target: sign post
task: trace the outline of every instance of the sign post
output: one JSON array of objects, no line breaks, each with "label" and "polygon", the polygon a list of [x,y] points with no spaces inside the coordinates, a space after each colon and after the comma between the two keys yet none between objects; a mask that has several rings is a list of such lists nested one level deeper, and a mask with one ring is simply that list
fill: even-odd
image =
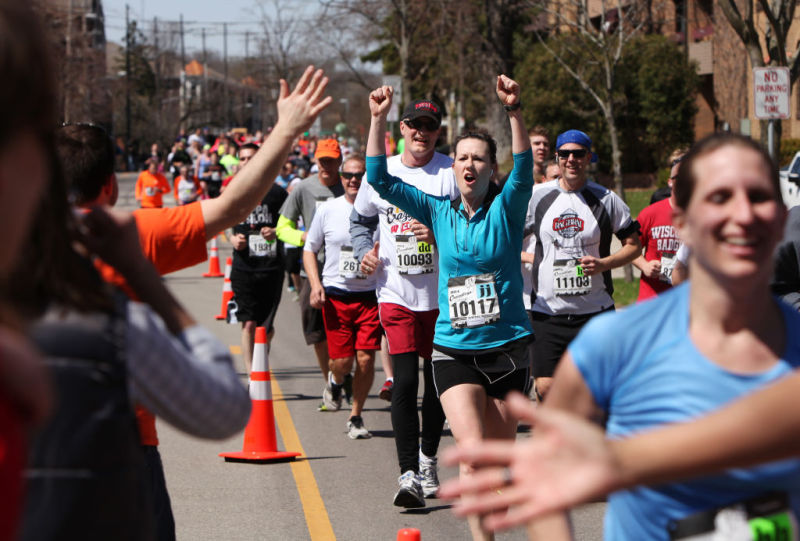
[{"label": "sign post", "polygon": [[790,93],[791,87],[789,67],[762,67],[753,69],[753,81],[755,114],[756,118],[769,120],[768,127],[768,149],[771,156],[775,159],[776,153],[774,142],[774,119],[790,119]]}]

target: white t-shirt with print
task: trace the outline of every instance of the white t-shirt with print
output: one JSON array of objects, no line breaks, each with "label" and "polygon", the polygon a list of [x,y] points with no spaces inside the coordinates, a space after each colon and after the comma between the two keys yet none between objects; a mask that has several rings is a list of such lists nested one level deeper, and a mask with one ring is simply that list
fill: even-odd
[{"label": "white t-shirt with print", "polygon": [[307,234],[304,250],[318,253],[324,246],[326,255],[322,275],[322,281],[323,287],[333,287],[352,292],[372,291],[376,289],[376,279],[375,274],[367,276],[360,273],[358,262],[354,259],[348,225],[353,206],[344,195],[320,204],[315,214]]},{"label": "white t-shirt with print", "polygon": [[[435,248],[418,249],[410,229],[413,218],[397,207],[382,199],[367,182],[362,182],[355,204],[356,211],[364,217],[379,216],[379,257],[381,264],[374,274],[377,280],[377,295],[379,303],[394,303],[415,311],[426,311],[438,308],[437,286],[438,274],[438,253]],[[428,194],[436,196],[446,196],[452,200],[459,194],[452,166],[452,158],[436,152],[430,162],[423,167],[408,167],[403,164],[400,154],[387,159],[388,173]],[[398,253],[398,242],[402,253]],[[399,261],[398,254],[404,260]]]},{"label": "white t-shirt with print", "polygon": [[583,274],[576,260],[587,255],[598,258],[608,256],[612,233],[622,238],[638,233],[638,224],[631,220],[629,208],[615,193],[600,185],[590,181],[580,190],[568,191],[561,188],[558,179],[534,186],[526,221],[525,233],[534,235],[536,239],[534,251],[535,255],[532,277],[536,297],[532,310],[549,314],[590,314],[613,306],[613,300],[608,291],[612,288],[610,272],[589,277]]}]

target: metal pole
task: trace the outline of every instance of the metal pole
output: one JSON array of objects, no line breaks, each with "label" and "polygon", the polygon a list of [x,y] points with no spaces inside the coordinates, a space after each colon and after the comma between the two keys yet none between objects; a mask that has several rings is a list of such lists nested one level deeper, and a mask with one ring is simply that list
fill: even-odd
[{"label": "metal pole", "polygon": [[771,157],[775,159],[776,155],[774,141],[774,119],[769,119],[768,124],[768,150]]}]

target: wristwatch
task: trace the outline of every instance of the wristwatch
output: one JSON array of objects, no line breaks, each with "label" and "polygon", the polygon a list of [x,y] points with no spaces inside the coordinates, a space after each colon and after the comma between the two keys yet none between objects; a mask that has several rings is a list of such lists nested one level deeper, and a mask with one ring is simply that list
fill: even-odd
[{"label": "wristwatch", "polygon": [[521,100],[516,103],[512,105],[503,105],[504,108],[506,112],[509,112],[517,110],[521,108]]}]

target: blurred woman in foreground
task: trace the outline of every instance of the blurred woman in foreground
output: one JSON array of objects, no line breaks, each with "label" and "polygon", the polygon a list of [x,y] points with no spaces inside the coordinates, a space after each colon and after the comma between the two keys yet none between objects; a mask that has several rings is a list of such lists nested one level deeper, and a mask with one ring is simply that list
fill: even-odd
[{"label": "blurred woman in foreground", "polygon": [[[780,195],[776,168],[767,153],[749,138],[719,133],[697,143],[683,161],[675,184],[676,202],[674,224],[683,242],[692,249],[691,281],[652,301],[594,321],[570,345],[543,410],[562,409],[588,418],[599,407],[607,416],[606,433],[613,439],[625,438],[661,425],[693,419],[786,376],[800,365],[800,338],[791,330],[799,327],[800,315],[769,294],[773,251],[782,234],[786,213]],[[487,469],[469,483],[442,488],[444,495],[481,494],[459,509],[464,514],[492,512],[484,521],[491,529],[520,524],[565,500],[576,501],[632,482],[609,474],[607,444],[595,432],[562,416],[553,416],[528,443],[475,446],[470,450],[456,450],[451,458],[505,466],[505,470]],[[794,459],[691,481],[618,492],[609,497],[605,529],[606,539],[668,539],[703,534],[721,511],[749,510],[740,517],[746,527],[792,520],[800,507],[800,461]],[[671,460],[685,468],[685,456],[706,454],[706,449],[691,447],[677,449],[662,437],[663,447],[671,450]],[[652,437],[649,444],[621,457],[631,463],[651,460],[650,453],[663,457]],[[737,424],[741,437],[752,438],[758,423]],[[513,401],[516,416],[536,417],[517,401]],[[766,518],[752,511],[765,505],[769,508]],[[562,481],[554,481],[553,472],[560,472]],[[766,503],[758,498],[770,494]],[[529,476],[536,471],[535,483]]]}]

